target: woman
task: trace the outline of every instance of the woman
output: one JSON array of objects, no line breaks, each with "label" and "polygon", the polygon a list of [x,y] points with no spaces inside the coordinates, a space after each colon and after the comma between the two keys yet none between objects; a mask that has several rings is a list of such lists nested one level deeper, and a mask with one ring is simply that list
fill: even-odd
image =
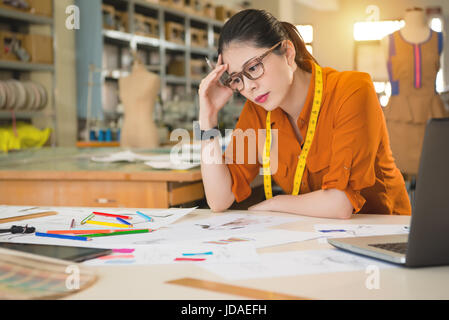
[{"label": "woman", "polygon": [[[233,137],[233,142],[226,151],[225,161],[219,161],[222,156],[218,138],[202,140],[203,151],[201,168],[207,201],[212,211],[223,211],[230,207],[234,201],[241,202],[251,194],[250,182],[260,173],[264,175],[264,185],[266,200],[249,208],[249,210],[285,212],[309,216],[348,219],[355,213],[398,214],[411,215],[411,209],[403,178],[395,165],[391,152],[383,114],[369,75],[361,72],[339,72],[330,68],[321,68],[308,52],[302,39],[294,26],[285,22],[280,22],[266,11],[250,9],[237,13],[224,25],[219,39],[218,62],[213,71],[201,81],[199,92],[199,125],[203,132],[217,127],[217,114],[236,90],[247,99],[239,118]],[[251,162],[251,142],[247,142],[244,149],[244,161],[236,161],[243,151],[236,147],[236,143],[249,130],[265,130],[266,135],[257,135],[255,142],[258,162]],[[271,178],[283,189],[285,194],[272,197]],[[228,75],[226,80],[222,80],[223,74]]]}]

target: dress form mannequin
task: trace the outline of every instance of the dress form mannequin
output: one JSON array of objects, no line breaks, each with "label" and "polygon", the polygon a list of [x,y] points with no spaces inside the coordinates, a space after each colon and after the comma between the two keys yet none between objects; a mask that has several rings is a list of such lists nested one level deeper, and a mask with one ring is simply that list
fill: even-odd
[{"label": "dress form mannequin", "polygon": [[124,107],[124,121],[121,133],[121,146],[128,148],[151,148],[158,147],[159,141],[157,129],[153,119],[153,112],[156,98],[160,88],[160,79],[158,75],[147,71],[143,64],[136,60],[134,64],[130,75],[119,80],[119,94]]},{"label": "dress form mannequin", "polygon": [[[425,41],[429,38],[431,30],[428,24],[426,15],[423,9],[416,7],[414,8],[406,9],[403,19],[405,23],[404,27],[400,29],[400,33],[403,38],[408,42],[417,44]],[[388,36],[382,39],[382,44],[383,50],[387,60],[389,56],[389,45]]]},{"label": "dress form mannequin", "polygon": [[388,73],[392,92],[387,106],[383,109],[390,138],[390,146],[398,168],[407,176],[412,177],[417,174],[426,124],[430,118],[439,118],[448,116],[440,97],[436,92],[436,76],[439,69],[443,43],[442,33],[431,30],[427,21],[426,13],[420,8],[407,9],[404,16],[405,26],[400,30],[395,32],[384,38],[382,42],[386,55]]},{"label": "dress form mannequin", "polygon": [[419,8],[413,8],[407,10],[404,16],[405,25],[400,31],[403,38],[407,41],[413,43],[420,43],[425,41],[429,38],[430,34],[430,29],[427,21],[427,17],[423,9]]}]

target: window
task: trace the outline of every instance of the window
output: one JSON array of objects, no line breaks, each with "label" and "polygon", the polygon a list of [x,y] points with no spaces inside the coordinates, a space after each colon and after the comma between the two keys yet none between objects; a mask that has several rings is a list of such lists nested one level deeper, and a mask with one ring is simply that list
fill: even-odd
[{"label": "window", "polygon": [[369,41],[380,40],[386,36],[400,29],[405,25],[403,20],[399,21],[385,21],[363,22],[358,22],[354,24],[353,34],[355,41]]},{"label": "window", "polygon": [[[442,70],[443,70],[444,59],[441,59],[441,64],[440,69],[437,74],[436,81],[436,90],[439,94],[440,93],[444,91],[444,81],[443,74]],[[436,17],[435,17],[430,20],[430,28],[435,31],[438,32],[442,32],[443,28],[443,23],[442,18]]]},{"label": "window", "polygon": [[312,44],[313,40],[313,27],[310,25],[296,25],[296,27],[298,31],[303,39],[306,45],[307,50],[311,53],[309,54],[313,54],[313,48]]}]

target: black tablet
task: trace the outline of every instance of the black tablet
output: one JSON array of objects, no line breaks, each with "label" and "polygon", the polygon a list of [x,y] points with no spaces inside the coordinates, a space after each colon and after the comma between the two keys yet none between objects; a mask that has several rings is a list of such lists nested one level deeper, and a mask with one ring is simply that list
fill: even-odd
[{"label": "black tablet", "polygon": [[108,249],[90,248],[82,247],[60,246],[54,245],[32,244],[9,243],[5,242],[0,242],[0,248],[3,248],[20,251],[43,256],[76,262],[80,262],[92,259],[112,253],[112,249]]}]

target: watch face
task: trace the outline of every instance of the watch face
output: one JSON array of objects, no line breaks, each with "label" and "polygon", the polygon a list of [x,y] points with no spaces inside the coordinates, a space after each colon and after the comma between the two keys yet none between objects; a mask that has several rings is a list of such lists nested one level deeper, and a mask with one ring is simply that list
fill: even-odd
[{"label": "watch face", "polygon": [[220,136],[220,132],[217,125],[213,128],[208,130],[202,130],[201,131],[200,126],[198,121],[194,121],[193,128],[194,140],[199,141],[204,140],[208,140],[212,139],[217,136]]},{"label": "watch face", "polygon": [[220,132],[217,126],[213,128],[208,130],[203,131],[202,129],[201,132],[201,140],[210,140],[214,138],[215,137],[220,136]]}]

